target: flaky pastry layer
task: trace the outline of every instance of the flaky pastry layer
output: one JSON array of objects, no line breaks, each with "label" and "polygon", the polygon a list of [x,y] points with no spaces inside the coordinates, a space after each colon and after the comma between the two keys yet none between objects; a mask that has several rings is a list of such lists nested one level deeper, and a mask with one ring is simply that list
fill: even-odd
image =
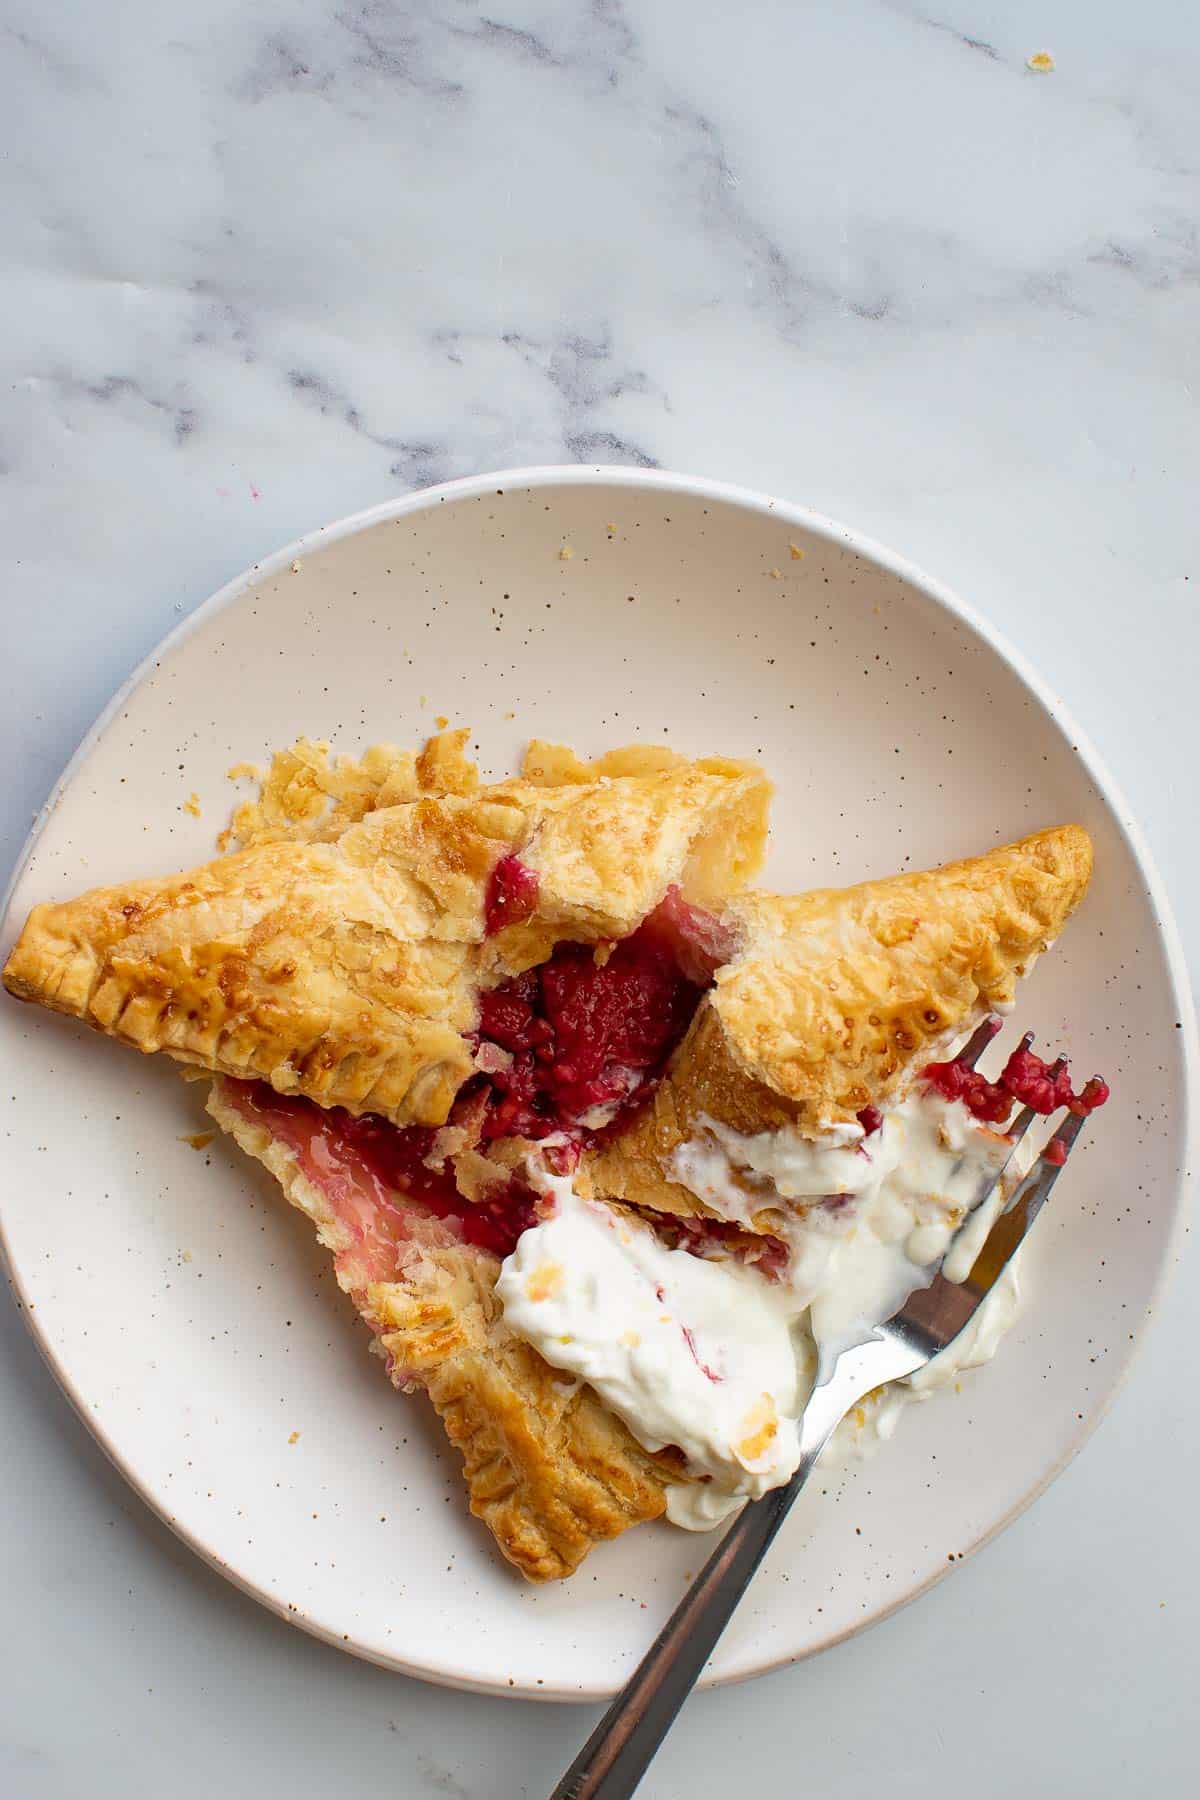
[{"label": "flaky pastry layer", "polygon": [[652,1099],[611,1142],[585,1155],[582,1184],[590,1192],[667,1212],[698,1215],[710,1210],[673,1177],[674,1154],[712,1119],[744,1135],[788,1126],[809,1137],[854,1120],[860,1108],[888,1103],[910,1074],[946,1041],[991,1010],[1011,1005],[1016,984],[1059,932],[1087,890],[1092,864],[1091,841],[1081,826],[1067,824],[930,872],[915,873],[792,897],[752,893],[731,901],[725,913],[743,932],[741,951],[720,971]]},{"label": "flaky pastry layer", "polygon": [[593,1546],[665,1511],[665,1489],[676,1476],[668,1456],[650,1457],[588,1388],[552,1369],[535,1350],[508,1330],[494,1290],[499,1264],[494,1258],[457,1240],[452,1229],[396,1196],[412,1233],[397,1280],[359,1286],[354,1277],[354,1237],[304,1170],[295,1152],[233,1104],[219,1080],[212,1084],[206,1108],[219,1126],[275,1177],[289,1202],[313,1221],[319,1240],[334,1255],[337,1278],[374,1334],[394,1384],[403,1391],[425,1390],[462,1459],[471,1512],[488,1527],[505,1557],[533,1582],[570,1575]]},{"label": "flaky pastry layer", "polygon": [[[319,748],[303,742],[273,765],[260,802],[236,815],[232,835],[246,846],[183,875],[94,890],[71,902],[34,908],[3,972],[10,993],[71,1015],[145,1052],[161,1051],[211,1071],[268,1081],[276,1090],[406,1123],[441,1125],[473,1065],[469,1042],[481,990],[546,959],[560,939],[595,942],[629,935],[672,886],[708,906],[742,887],[762,862],[769,786],[760,770],[718,758],[691,763],[669,751],[634,747],[587,765],[563,748],[534,744],[520,778],[481,786],[460,732],[431,740],[419,757],[381,748],[356,765],[330,765]],[[538,878],[532,916],[485,935],[485,901],[492,872],[512,855]]]}]

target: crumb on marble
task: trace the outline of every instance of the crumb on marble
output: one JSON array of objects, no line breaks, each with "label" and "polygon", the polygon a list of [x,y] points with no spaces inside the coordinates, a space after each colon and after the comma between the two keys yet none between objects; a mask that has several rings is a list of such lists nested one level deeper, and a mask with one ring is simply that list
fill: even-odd
[{"label": "crumb on marble", "polygon": [[435,724],[439,730],[445,730],[449,723],[448,716],[439,714],[435,716]]},{"label": "crumb on marble", "polygon": [[768,571],[770,580],[780,580],[782,577],[782,571],[778,568],[773,568]]},{"label": "crumb on marble", "polygon": [[208,1131],[191,1134],[184,1134],[177,1140],[189,1145],[194,1151],[204,1151],[214,1140],[217,1134],[213,1131]]},{"label": "crumb on marble", "polygon": [[1039,73],[1047,73],[1054,72],[1056,66],[1054,57],[1050,52],[1043,50],[1031,54],[1027,59],[1026,66],[1032,71]]},{"label": "crumb on marble", "polygon": [[193,1252],[189,1249],[184,1249],[181,1254],[181,1261],[184,1263],[190,1263],[193,1259]]},{"label": "crumb on marble", "polygon": [[788,548],[791,560],[802,560],[805,554],[804,550],[793,542],[789,542]]},{"label": "crumb on marble", "polygon": [[564,544],[558,552],[559,560],[564,561],[572,560],[574,556],[574,551],[572,547]]},{"label": "crumb on marble", "polygon": [[199,818],[201,814],[201,806],[198,794],[193,790],[186,801],[182,805],[182,810],[194,817]]}]

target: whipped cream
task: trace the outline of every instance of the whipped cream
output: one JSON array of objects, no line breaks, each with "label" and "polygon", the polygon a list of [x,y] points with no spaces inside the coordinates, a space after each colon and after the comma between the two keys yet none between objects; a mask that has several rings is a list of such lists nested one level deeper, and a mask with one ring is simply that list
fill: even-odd
[{"label": "whipped cream", "polygon": [[507,1324],[554,1365],[587,1381],[650,1452],[677,1445],[693,1472],[710,1477],[715,1489],[736,1497],[758,1496],[788,1479],[800,1460],[797,1422],[803,1397],[790,1297],[735,1261],[711,1261],[665,1246],[649,1227],[574,1193],[569,1178],[546,1178],[541,1185],[555,1195],[554,1215],[524,1233],[503,1265],[497,1285]]},{"label": "whipped cream", "polygon": [[[914,1288],[927,1284],[973,1202],[986,1172],[1000,1168],[1011,1148],[1005,1140],[978,1125],[963,1104],[915,1087],[869,1137],[853,1126],[815,1141],[789,1129],[746,1136],[705,1118],[700,1135],[676,1151],[671,1174],[721,1217],[744,1224],[764,1221],[789,1244],[789,1266],[784,1278],[798,1310],[810,1308],[810,1329],[823,1358],[831,1360],[890,1316]],[[964,1279],[975,1258],[956,1247],[948,1279]],[[975,1247],[983,1241],[1002,1199],[996,1195]]]},{"label": "whipped cream", "polygon": [[[677,1445],[698,1481],[670,1488],[667,1516],[688,1529],[709,1529],[742,1503],[787,1480],[799,1461],[798,1421],[813,1387],[844,1349],[863,1341],[944,1263],[948,1279],[964,1280],[1004,1199],[997,1193],[954,1241],[986,1174],[1002,1165],[1010,1146],[956,1102],[919,1088],[889,1110],[869,1138],[858,1127],[839,1127],[814,1141],[789,1130],[745,1136],[705,1118],[697,1137],[677,1151],[671,1173],[725,1220],[765,1225],[788,1244],[788,1269],[775,1281],[731,1258],[711,1259],[667,1247],[648,1226],[576,1194],[568,1177],[531,1176],[555,1204],[551,1216],[525,1233],[503,1265],[497,1288],[508,1324],[552,1365],[590,1383],[648,1451]],[[1016,1312],[1018,1286],[1010,1270],[954,1345],[916,1376],[868,1398],[836,1432],[828,1453],[843,1460],[890,1436],[905,1402],[926,1397],[990,1355]]]}]

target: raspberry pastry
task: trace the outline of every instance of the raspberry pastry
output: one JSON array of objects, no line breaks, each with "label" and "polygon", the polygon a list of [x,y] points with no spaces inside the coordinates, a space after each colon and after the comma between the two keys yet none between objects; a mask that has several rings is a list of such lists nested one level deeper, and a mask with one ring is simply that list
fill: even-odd
[{"label": "raspberry pastry", "polygon": [[[823,1356],[886,1316],[956,1242],[981,1174],[1008,1155],[1003,1128],[1013,1101],[1090,1109],[1107,1095],[1099,1081],[1074,1094],[1065,1071],[1020,1051],[995,1082],[937,1058],[982,1018],[1011,1004],[1015,983],[1058,933],[1087,888],[1092,851],[1085,832],[1069,825],[936,871],[790,898],[744,891],[763,854],[768,783],[748,765],[633,748],[585,764],[564,748],[534,743],[518,780],[482,786],[454,733],[413,755],[384,749],[342,764],[305,740],[273,762],[257,803],[239,809],[229,839],[242,847],[189,875],[106,890],[33,913],[4,973],[11,991],[215,1074],[207,1110],[310,1219],[398,1388],[425,1389],[462,1457],[471,1506],[511,1562],[533,1581],[569,1576],[592,1546],[658,1514],[697,1529],[788,1478],[798,1453],[797,1424]],[[988,1355],[1005,1323],[993,1309],[953,1368]]]},{"label": "raspberry pastry", "polygon": [[458,734],[431,741],[419,759],[374,751],[373,774],[327,811],[320,781],[302,781],[285,759],[260,806],[239,821],[247,847],[185,874],[92,891],[76,901],[35,907],[3,971],[9,992],[66,1013],[145,1052],[159,1050],[210,1071],[265,1080],[277,1091],[388,1118],[398,1124],[441,1125],[474,1069],[472,1042],[483,992],[545,960],[559,942],[606,945],[628,937],[671,889],[710,905],[744,884],[762,862],[769,786],[759,770],[717,758],[693,763],[665,751],[631,748],[587,765],[531,747],[521,779],[481,787]]}]

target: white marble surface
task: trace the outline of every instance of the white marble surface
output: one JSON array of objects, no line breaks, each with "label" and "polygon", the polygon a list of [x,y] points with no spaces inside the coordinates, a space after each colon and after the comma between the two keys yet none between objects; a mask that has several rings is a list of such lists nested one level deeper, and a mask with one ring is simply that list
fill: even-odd
[{"label": "white marble surface", "polygon": [[[427,0],[198,0],[184,9],[135,0],[8,0],[0,13],[3,245],[0,251],[0,501],[4,546],[1,861],[6,867],[72,745],[137,658],[220,581],[294,534],[406,487],[480,469],[537,461],[651,461],[772,489],[868,529],[957,587],[1054,675],[1128,790],[1171,887],[1197,972],[1200,869],[1192,826],[1197,749],[1196,376],[1200,290],[1200,12],[1185,0],[968,0],[710,3],[706,0]],[[652,1800],[723,1793],[742,1770],[827,1795],[1183,1792],[1193,1768],[1196,1453],[1187,1326],[1200,1275],[1192,1255],[1128,1388],[1096,1440],[1032,1512],[912,1610],[812,1664],[694,1702],[642,1791]],[[61,1401],[12,1309],[2,1312],[0,1530],[5,1566],[0,1791],[16,1800],[143,1793],[368,1792],[494,1800],[545,1793],[592,1715],[440,1693],[355,1663],[279,1624],[205,1570],[133,1501]],[[1057,69],[1032,74],[1025,59],[1045,47]]]}]

